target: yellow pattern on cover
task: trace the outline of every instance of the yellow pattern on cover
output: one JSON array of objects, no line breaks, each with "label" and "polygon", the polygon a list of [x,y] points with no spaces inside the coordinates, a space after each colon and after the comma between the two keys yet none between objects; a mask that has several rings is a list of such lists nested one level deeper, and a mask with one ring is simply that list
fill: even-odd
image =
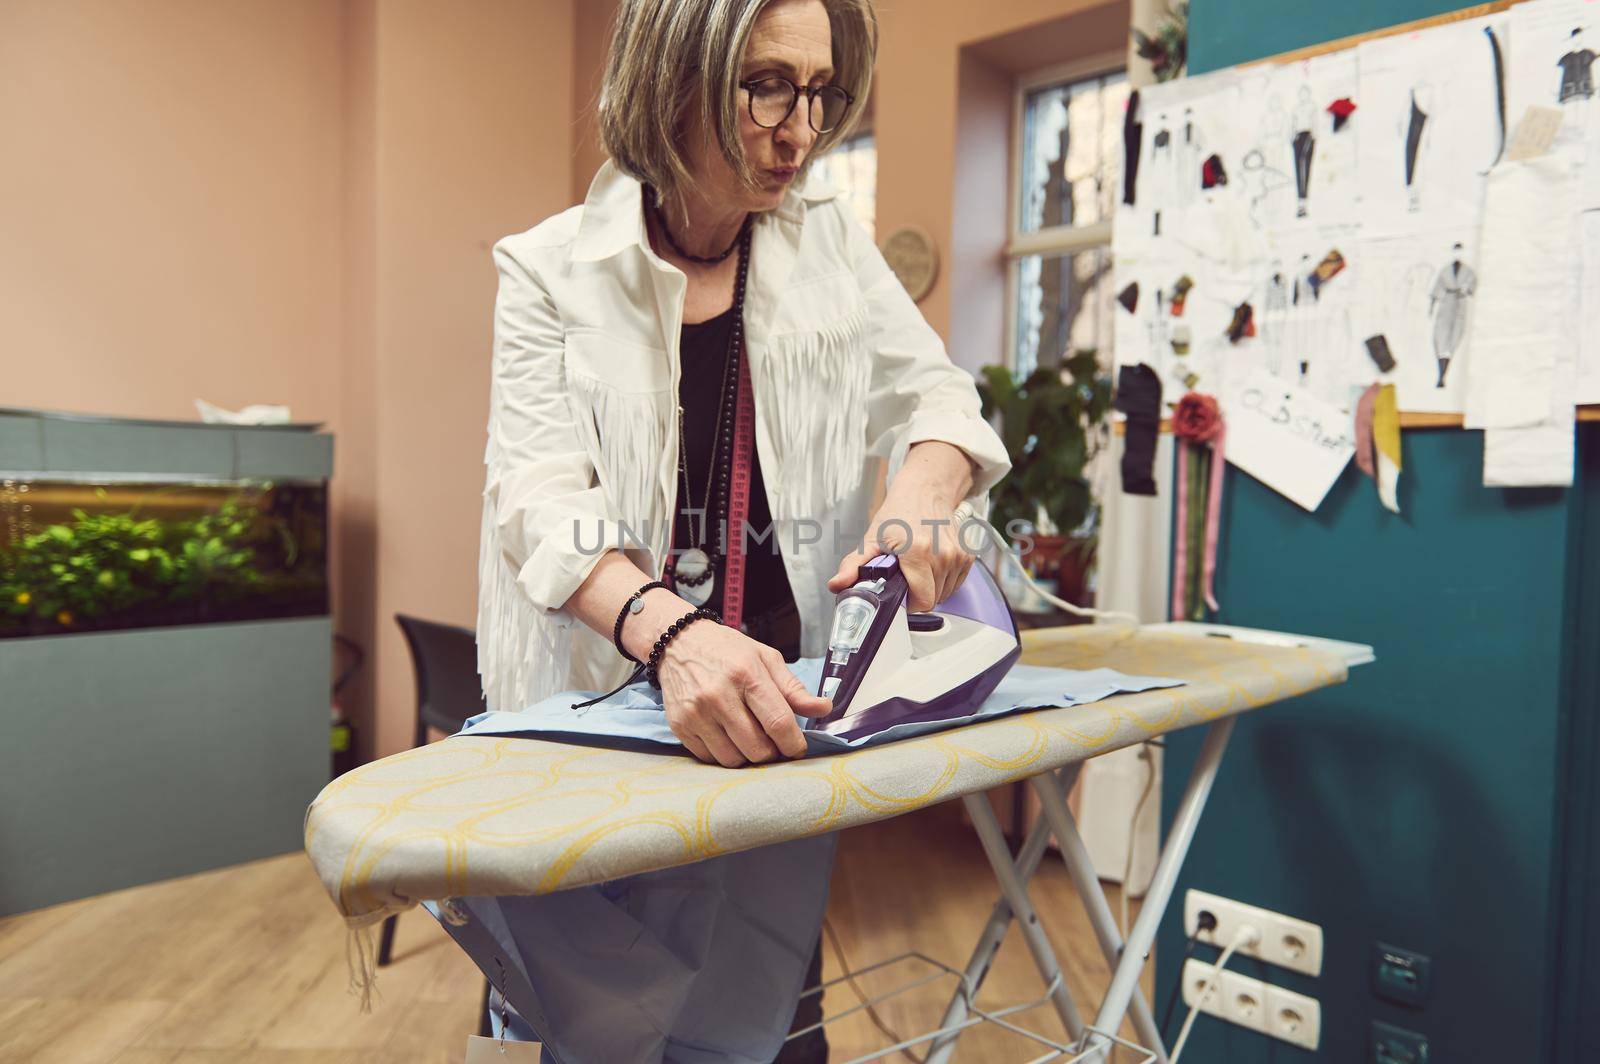
[{"label": "yellow pattern on cover", "polygon": [[1105,667],[1136,675],[1158,675],[1188,680],[1182,687],[1115,696],[1078,707],[1035,710],[839,755],[727,771],[683,756],[600,749],[522,737],[454,737],[363,766],[328,784],[306,813],[305,845],[317,872],[351,927],[361,927],[421,902],[459,896],[542,894],[879,820],[1047,771],[1159,735],[1284,699],[1345,680],[1345,663],[1325,652],[1155,631],[1086,626],[1023,633],[1024,663],[1078,669]]}]

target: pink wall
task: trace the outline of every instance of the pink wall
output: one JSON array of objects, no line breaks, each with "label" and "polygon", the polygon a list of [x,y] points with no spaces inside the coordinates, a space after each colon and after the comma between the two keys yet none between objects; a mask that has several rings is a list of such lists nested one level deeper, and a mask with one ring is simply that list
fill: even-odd
[{"label": "pink wall", "polygon": [[384,754],[409,745],[414,691],[409,656],[392,614],[399,611],[470,626],[475,616],[478,539],[496,278],[489,249],[501,236],[527,228],[569,205],[572,97],[573,11],[567,0],[476,0],[472,4],[385,0],[377,6],[376,240],[376,471],[377,585],[376,603],[378,751]]},{"label": "pink wall", "polygon": [[196,395],[229,407],[254,402],[289,403],[299,419],[333,420],[337,413],[341,342],[340,9],[318,0],[286,0],[273,4],[12,0],[0,5],[0,120],[4,141],[0,183],[0,357],[6,362],[1,402],[12,405],[176,418],[194,417]]},{"label": "pink wall", "polygon": [[256,401],[289,404],[296,419],[323,421],[336,437],[332,548],[336,628],[368,648],[368,665],[349,693],[368,751],[389,752],[407,743],[414,696],[409,659],[392,617],[395,610],[471,624],[495,274],[487,252],[494,241],[569,204],[573,143],[574,0],[196,2],[192,0],[11,0],[0,7],[0,125],[7,139],[0,174],[0,405],[169,418],[194,418],[193,396],[234,408]]}]

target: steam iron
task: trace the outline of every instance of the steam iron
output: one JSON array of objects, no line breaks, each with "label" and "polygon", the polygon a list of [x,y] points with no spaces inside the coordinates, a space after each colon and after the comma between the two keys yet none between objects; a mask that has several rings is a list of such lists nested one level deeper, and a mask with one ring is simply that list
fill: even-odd
[{"label": "steam iron", "polygon": [[834,710],[811,726],[816,730],[848,740],[876,733],[897,724],[945,720],[971,715],[986,700],[1020,656],[1020,640],[1006,599],[985,565],[975,562],[958,590],[928,613],[910,613],[906,607],[908,588],[895,555],[880,555],[860,566],[856,583],[838,594],[818,693],[833,700]]}]

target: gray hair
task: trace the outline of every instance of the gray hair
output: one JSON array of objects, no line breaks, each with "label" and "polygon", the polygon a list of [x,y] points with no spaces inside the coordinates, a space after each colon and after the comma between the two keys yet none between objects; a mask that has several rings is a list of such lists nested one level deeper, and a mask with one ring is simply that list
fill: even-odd
[{"label": "gray hair", "polygon": [[[738,86],[748,40],[759,13],[771,0],[621,0],[612,33],[598,104],[599,128],[603,146],[619,168],[667,197],[693,183],[681,142],[683,122],[698,85],[702,126],[711,133],[736,175],[753,191],[761,186],[743,151],[739,135],[740,103]],[[853,94],[855,102],[838,128],[818,135],[795,178],[796,184],[803,180],[812,162],[852,134],[862,120],[879,39],[873,0],[823,0],[831,24],[834,82]]]}]

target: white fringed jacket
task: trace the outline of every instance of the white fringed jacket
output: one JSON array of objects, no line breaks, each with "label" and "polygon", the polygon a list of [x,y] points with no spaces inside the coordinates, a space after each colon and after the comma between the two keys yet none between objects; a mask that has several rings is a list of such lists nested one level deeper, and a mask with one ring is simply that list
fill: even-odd
[{"label": "white fringed jacket", "polygon": [[[659,576],[667,559],[678,485],[676,416],[685,274],[653,253],[643,220],[643,185],[607,161],[595,176],[584,202],[497,243],[492,252],[499,273],[479,565],[478,661],[490,710],[517,710],[562,689],[609,690],[633,667],[563,606],[608,548],[620,546],[643,571]],[[1010,468],[1002,442],[983,418],[972,377],[954,364],[864,229],[818,173],[754,221],[746,290],[745,337],[755,401],[756,443],[781,553],[802,621],[802,655],[822,654],[834,602],[825,584],[850,546],[832,532],[859,538],[870,517],[876,460],[886,458],[891,482],[912,443],[940,439],[960,447],[978,466],[968,500],[983,516],[989,490]]]}]

